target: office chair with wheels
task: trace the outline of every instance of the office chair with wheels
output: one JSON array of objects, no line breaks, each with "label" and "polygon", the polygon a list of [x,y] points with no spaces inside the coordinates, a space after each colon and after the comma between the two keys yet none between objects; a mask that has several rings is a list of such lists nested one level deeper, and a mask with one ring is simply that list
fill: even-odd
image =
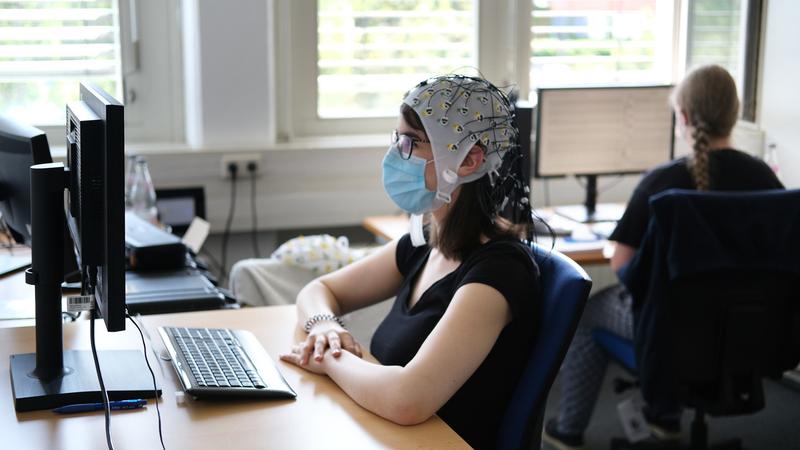
[{"label": "office chair with wheels", "polygon": [[[637,374],[644,398],[650,405],[657,404],[676,411],[683,407],[694,409],[695,415],[691,428],[691,449],[741,449],[741,439],[731,439],[709,447],[706,415],[717,416],[752,414],[764,408],[762,377],[777,378],[800,362],[800,267],[800,191],[706,192],[672,190],[651,197],[651,219],[642,245],[628,267],[619,274],[633,297],[635,322],[634,341],[628,341],[600,330],[594,333],[596,342],[629,371]],[[622,439],[614,439],[611,448],[653,448],[653,442],[631,444]]]},{"label": "office chair with wheels", "polygon": [[541,307],[536,340],[529,354],[525,368],[511,401],[508,406],[498,436],[497,449],[504,450],[539,449],[542,425],[547,396],[560,367],[576,329],[591,288],[592,282],[584,270],[573,261],[555,250],[549,250],[534,244],[533,249],[535,258],[540,271],[541,295]]}]

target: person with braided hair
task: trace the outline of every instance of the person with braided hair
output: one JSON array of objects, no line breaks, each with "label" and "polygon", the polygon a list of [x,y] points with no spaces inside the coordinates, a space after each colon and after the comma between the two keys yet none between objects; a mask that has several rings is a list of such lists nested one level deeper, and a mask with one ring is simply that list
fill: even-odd
[{"label": "person with braided hair", "polygon": [[[382,160],[383,187],[397,206],[412,215],[410,233],[380,248],[367,257],[308,284],[297,296],[298,322],[308,336],[280,359],[316,373],[327,374],[357,403],[376,414],[400,424],[417,424],[437,414],[474,448],[492,448],[496,442],[501,419],[522,371],[536,332],[539,291],[538,269],[532,255],[533,221],[528,184],[522,177],[522,156],[513,119],[515,111],[504,93],[484,79],[459,75],[446,75],[423,81],[405,95],[390,146]],[[380,364],[362,359],[362,348],[344,328],[340,315],[395,296],[395,303],[372,337],[370,351]]]},{"label": "person with braided hair", "polygon": [[[610,268],[618,274],[633,258],[644,237],[649,220],[649,197],[671,188],[724,191],[779,189],[784,188],[774,173],[763,161],[732,148],[731,133],[739,114],[739,103],[735,81],[725,69],[716,65],[706,65],[691,71],[673,91],[672,99],[678,132],[694,150],[690,156],[677,159],[648,171],[637,185],[623,215],[609,238],[615,245]],[[631,296],[620,283],[592,295],[589,299],[577,331],[560,371],[560,398],[557,414],[546,423],[542,439],[560,450],[580,449],[583,445],[583,434],[587,428],[602,384],[608,357],[592,338],[592,330],[601,328],[628,339],[633,339],[633,313]],[[680,412],[661,405],[646,405],[644,413],[655,438],[674,439],[680,437]]]}]

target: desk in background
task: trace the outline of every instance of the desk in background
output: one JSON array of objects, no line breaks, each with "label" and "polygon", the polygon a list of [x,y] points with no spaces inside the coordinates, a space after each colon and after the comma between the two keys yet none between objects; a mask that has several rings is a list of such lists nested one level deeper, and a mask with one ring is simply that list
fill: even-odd
[{"label": "desk in background", "polygon": [[[584,265],[595,264],[607,264],[610,258],[610,250],[609,241],[602,239],[584,242],[570,242],[562,237],[556,237],[554,248],[580,264]],[[389,241],[402,237],[408,230],[408,217],[403,214],[398,215],[372,216],[364,219],[362,226],[378,238]],[[546,248],[550,248],[552,241],[549,237],[537,237],[537,242]],[[551,210],[543,210],[542,215],[552,214]]]},{"label": "desk in background", "polygon": [[[165,442],[167,449],[218,449],[222,448],[305,449],[433,448],[440,449],[469,448],[467,444],[437,416],[422,424],[408,427],[394,424],[369,412],[358,405],[327,377],[313,374],[279,361],[278,367],[298,395],[296,400],[187,401],[184,405],[176,405],[175,393],[181,385],[169,361],[157,360],[148,348],[148,356],[164,394],[160,404]],[[105,449],[104,419],[102,411],[63,416],[47,410],[17,414],[14,410],[9,375],[9,354],[34,352],[34,327],[0,329],[0,423],[4,448]],[[295,328],[296,308],[292,305],[147,316],[142,319],[158,350],[163,348],[155,329],[163,325],[240,328],[252,331],[275,361],[279,353],[287,351],[302,334]],[[156,410],[151,400],[146,409],[112,412],[112,434],[116,447],[122,449],[159,449]],[[126,332],[107,333],[101,323],[96,331],[98,347],[108,349],[141,349],[141,342],[136,329],[128,323]],[[88,321],[78,321],[64,326],[64,347],[70,349],[90,349]]]}]

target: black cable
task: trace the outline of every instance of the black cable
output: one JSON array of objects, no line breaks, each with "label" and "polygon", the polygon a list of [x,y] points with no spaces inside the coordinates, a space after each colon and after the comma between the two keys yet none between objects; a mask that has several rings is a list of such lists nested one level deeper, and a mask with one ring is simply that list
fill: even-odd
[{"label": "black cable", "polygon": [[220,278],[223,274],[223,270],[220,263],[213,254],[208,251],[204,249],[200,249],[200,256],[204,256],[208,258],[208,261],[211,266],[213,266],[212,269],[216,270]]},{"label": "black cable", "polygon": [[261,254],[258,242],[257,231],[258,233],[257,216],[256,189],[256,174],[257,166],[252,162],[248,164],[247,169],[250,175],[251,183],[251,213],[252,219],[251,236],[254,249],[255,258],[261,258]]},{"label": "black cable", "polygon": [[96,312],[96,308],[93,308],[90,323],[90,334],[91,348],[98,381],[100,386],[105,415],[105,430],[108,450],[113,450],[114,448],[111,435],[111,428],[110,405],[108,396],[102,376],[96,349],[95,340],[95,322],[97,318]]},{"label": "black cable", "polygon": [[212,255],[209,251],[203,248],[197,256],[204,256],[208,259],[205,261],[203,261],[203,264],[207,263],[211,270],[215,270],[220,277],[222,276],[222,267],[219,263],[216,256]]},{"label": "black cable", "polygon": [[231,178],[231,196],[228,215],[222,241],[222,253],[221,257],[222,261],[221,266],[220,285],[224,286],[227,280],[228,273],[227,268],[227,250],[230,230],[235,213],[237,166],[234,164],[230,164],[228,168]]},{"label": "black cable", "polygon": [[132,322],[139,332],[142,341],[144,357],[153,381],[154,395],[154,400],[156,408],[158,420],[158,429],[160,442],[163,450],[165,450],[164,439],[163,441],[162,423],[159,406],[159,399],[157,385],[153,369],[152,368],[147,357],[147,349],[143,331],[126,310],[125,316]]}]

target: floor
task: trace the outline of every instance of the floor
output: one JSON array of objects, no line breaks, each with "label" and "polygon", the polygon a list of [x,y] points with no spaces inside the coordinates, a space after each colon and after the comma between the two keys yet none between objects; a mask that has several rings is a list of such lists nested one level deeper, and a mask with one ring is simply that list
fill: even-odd
[{"label": "floor", "polygon": [[[742,438],[744,450],[800,450],[800,388],[794,387],[788,383],[766,380],[764,384],[766,406],[764,410],[749,416],[714,418],[709,419],[709,436],[712,443],[716,440],[737,437]],[[618,395],[612,391],[612,380],[616,377],[625,377],[625,372],[617,366],[612,365],[607,373],[603,389],[596,405],[590,426],[585,435],[585,449],[608,449],[611,437],[624,437],[624,433],[616,412],[616,404],[633,394],[629,392]],[[546,418],[554,416],[558,401],[559,383],[557,379],[548,399]],[[685,444],[687,441],[693,415],[688,411],[683,414],[682,426]]]}]

